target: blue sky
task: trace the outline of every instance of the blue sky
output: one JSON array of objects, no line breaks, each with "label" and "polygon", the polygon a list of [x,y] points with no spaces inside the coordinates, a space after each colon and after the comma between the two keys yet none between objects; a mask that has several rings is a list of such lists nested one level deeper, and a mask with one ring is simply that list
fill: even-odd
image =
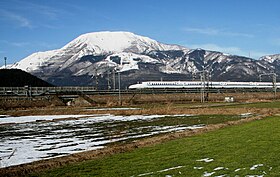
[{"label": "blue sky", "polygon": [[256,59],[263,55],[280,53],[280,15],[279,10],[280,4],[280,0],[78,0],[0,0],[0,65],[4,64],[4,57],[8,57],[8,63],[14,63],[35,52],[55,49],[60,48],[72,40],[80,35],[88,32],[105,31],[128,31],[154,39],[160,42],[171,44],[179,44],[191,48],[203,48],[211,50],[215,50],[238,55],[250,56]]}]

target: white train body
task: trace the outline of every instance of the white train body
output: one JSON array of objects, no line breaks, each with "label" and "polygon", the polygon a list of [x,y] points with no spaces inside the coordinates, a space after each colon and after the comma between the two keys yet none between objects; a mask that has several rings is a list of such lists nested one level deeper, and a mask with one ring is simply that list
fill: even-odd
[{"label": "white train body", "polygon": [[[199,81],[146,81],[148,82],[143,82],[139,84],[130,85],[128,89],[170,89],[184,89],[182,88],[191,89],[200,88],[204,87],[215,88],[219,89],[220,88],[229,88],[233,89],[242,88],[264,88],[262,89],[270,88],[274,88],[273,83],[271,82],[207,82],[203,83]],[[276,83],[276,87],[280,87],[280,83]]]}]

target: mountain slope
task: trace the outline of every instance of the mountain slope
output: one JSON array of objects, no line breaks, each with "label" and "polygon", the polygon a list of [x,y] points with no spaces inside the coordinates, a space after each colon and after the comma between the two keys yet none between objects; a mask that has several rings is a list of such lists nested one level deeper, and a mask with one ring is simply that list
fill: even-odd
[{"label": "mountain slope", "polygon": [[267,62],[274,65],[277,69],[278,70],[280,70],[280,54],[277,54],[273,55],[269,55],[261,57],[260,60]]},{"label": "mountain slope", "polygon": [[31,73],[47,81],[56,85],[92,85],[101,89],[114,88],[116,84],[116,73],[121,72],[121,84],[123,88],[140,81],[153,80],[186,80],[199,79],[200,74],[203,69],[208,71],[211,75],[211,80],[252,81],[259,80],[258,76],[263,73],[268,73],[275,72],[280,74],[280,60],[275,56],[264,57],[258,61],[250,58],[239,56],[225,54],[220,52],[208,51],[201,49],[190,49],[176,45],[163,44],[152,39],[134,34],[129,32],[96,32],[82,35],[78,37],[60,49],[32,54],[24,59],[8,67],[11,68],[19,68]]}]

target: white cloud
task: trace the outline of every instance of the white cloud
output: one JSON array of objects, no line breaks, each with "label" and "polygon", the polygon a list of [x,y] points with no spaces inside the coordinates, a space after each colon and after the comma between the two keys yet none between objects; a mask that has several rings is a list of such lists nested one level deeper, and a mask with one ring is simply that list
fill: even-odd
[{"label": "white cloud", "polygon": [[30,45],[30,43],[28,42],[12,42],[5,40],[0,40],[0,43],[2,43],[13,46],[18,47],[24,47],[28,45]]},{"label": "white cloud", "polygon": [[184,28],[184,31],[189,32],[202,34],[211,35],[218,35],[219,31],[215,29],[209,28]]},{"label": "white cloud", "polygon": [[14,22],[17,26],[29,28],[33,28],[33,27],[30,21],[26,18],[25,17],[15,13],[4,10],[1,10],[0,13],[0,18],[2,18],[2,19]]},{"label": "white cloud", "polygon": [[263,56],[268,55],[270,55],[270,53],[261,52],[255,51],[250,51],[250,54],[251,58],[258,59]]},{"label": "white cloud", "polygon": [[58,18],[58,14],[62,12],[64,10],[62,9],[56,9],[50,6],[42,5],[43,4],[34,3],[27,1],[19,1],[16,3],[21,5],[21,7],[16,7],[24,11],[30,11],[34,14],[41,15],[47,17],[49,19],[56,19]]},{"label": "white cloud", "polygon": [[242,52],[242,50],[240,48],[236,47],[224,47],[214,44],[194,44],[192,45],[187,45],[191,48],[200,48],[213,51],[217,51],[226,53],[231,54],[243,53]]},{"label": "white cloud", "polygon": [[186,27],[188,28],[184,28],[183,31],[188,32],[202,34],[207,35],[218,36],[222,36],[239,37],[244,37],[251,38],[255,36],[251,34],[242,33],[227,31],[222,29],[208,28],[194,28]]},{"label": "white cloud", "polygon": [[221,52],[233,55],[236,55],[248,57],[250,56],[250,58],[259,59],[261,56],[268,55],[268,53],[256,51],[252,50],[253,51],[246,51],[241,49],[241,48],[234,46],[220,46],[216,44],[193,44],[189,45],[185,45],[188,46],[190,48],[196,49],[197,48],[201,48],[206,50],[215,51]]}]

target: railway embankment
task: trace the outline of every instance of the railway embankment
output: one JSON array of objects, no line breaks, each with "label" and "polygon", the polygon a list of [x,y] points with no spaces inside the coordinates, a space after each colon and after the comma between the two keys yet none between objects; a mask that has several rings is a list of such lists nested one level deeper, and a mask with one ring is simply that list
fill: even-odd
[{"label": "railway embankment", "polygon": [[[127,106],[132,106],[146,104],[179,103],[194,103],[201,102],[202,97],[201,93],[188,93],[184,92],[176,93],[156,93],[158,92],[150,93],[135,92],[133,93],[126,93],[120,95],[116,93],[108,94],[81,95],[56,95],[40,96],[28,97],[4,96],[0,97],[0,109],[28,108],[42,107],[61,106],[84,107],[90,106],[97,107],[104,107]],[[212,93],[204,94],[204,98],[205,102],[217,102],[224,103],[226,97],[233,97],[234,102],[238,103],[257,102],[262,102],[275,100],[280,98],[280,93],[264,92],[230,92],[228,93]]]}]

